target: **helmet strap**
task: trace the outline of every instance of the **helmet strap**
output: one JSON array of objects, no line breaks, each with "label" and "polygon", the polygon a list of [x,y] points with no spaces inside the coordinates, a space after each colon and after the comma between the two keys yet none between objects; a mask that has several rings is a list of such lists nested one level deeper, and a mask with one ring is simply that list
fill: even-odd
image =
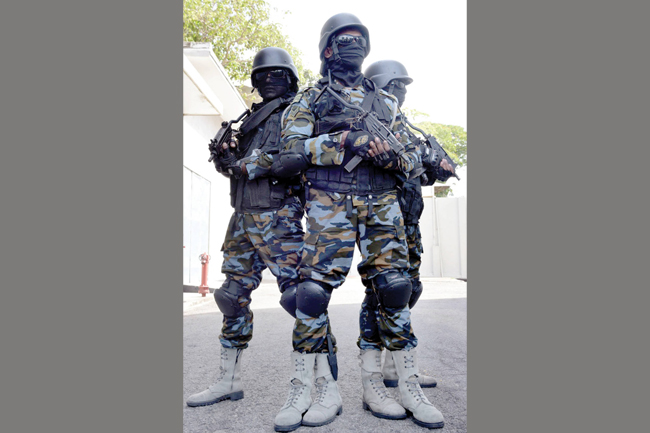
[{"label": "helmet strap", "polygon": [[338,43],[337,44],[336,40],[332,40],[332,48],[335,62],[336,61],[341,61],[340,54],[339,56]]},{"label": "helmet strap", "polygon": [[391,80],[391,82],[389,88],[388,93],[393,94],[394,88],[395,88],[395,84],[394,81]]}]

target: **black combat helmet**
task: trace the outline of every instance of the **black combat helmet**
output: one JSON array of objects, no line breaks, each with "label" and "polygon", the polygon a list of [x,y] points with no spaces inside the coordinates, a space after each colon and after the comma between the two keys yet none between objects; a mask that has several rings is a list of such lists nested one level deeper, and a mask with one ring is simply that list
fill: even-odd
[{"label": "black combat helmet", "polygon": [[322,27],[320,41],[319,40],[320,59],[324,60],[324,52],[329,45],[333,36],[341,30],[347,28],[354,28],[360,31],[367,42],[366,55],[370,52],[370,42],[368,30],[355,15],[348,13],[339,13],[328,19]]},{"label": "black combat helmet", "polygon": [[298,82],[298,72],[293,62],[291,57],[287,51],[281,48],[275,47],[267,47],[259,51],[254,57],[251,74],[251,81],[254,88],[258,88],[254,75],[258,70],[277,67],[287,69],[291,72],[292,78],[293,90],[297,92]]},{"label": "black combat helmet", "polygon": [[365,71],[363,75],[371,80],[380,88],[386,87],[391,80],[398,79],[402,81],[407,85],[412,83],[413,79],[409,77],[407,70],[400,62],[393,60],[382,60],[372,63]]}]

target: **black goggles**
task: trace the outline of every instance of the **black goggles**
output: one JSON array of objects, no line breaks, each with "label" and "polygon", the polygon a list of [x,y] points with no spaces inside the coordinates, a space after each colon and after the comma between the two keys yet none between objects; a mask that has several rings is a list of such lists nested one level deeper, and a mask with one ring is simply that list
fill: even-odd
[{"label": "black goggles", "polygon": [[388,85],[393,84],[395,88],[404,89],[406,88],[406,84],[404,82],[397,80],[391,80]]},{"label": "black goggles", "polygon": [[277,69],[273,70],[269,70],[257,72],[252,75],[256,81],[264,81],[267,77],[278,78],[284,78],[288,76],[288,72],[284,69]]},{"label": "black goggles", "polygon": [[339,45],[349,45],[356,42],[362,47],[364,48],[368,45],[366,39],[362,36],[355,36],[346,34],[342,34],[335,37],[334,40]]}]

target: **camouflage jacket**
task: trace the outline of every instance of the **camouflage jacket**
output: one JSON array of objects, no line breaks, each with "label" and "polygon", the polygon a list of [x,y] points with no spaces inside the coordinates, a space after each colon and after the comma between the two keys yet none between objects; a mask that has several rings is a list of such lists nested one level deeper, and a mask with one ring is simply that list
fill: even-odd
[{"label": "camouflage jacket", "polygon": [[[341,138],[344,131],[349,128],[335,128],[328,132],[318,134],[316,126],[323,116],[318,106],[322,88],[318,86],[305,88],[298,93],[289,107],[288,112],[283,120],[280,144],[285,150],[303,153],[311,165],[310,169],[328,168],[337,167],[342,171],[342,166],[354,156],[341,142]],[[399,119],[395,119],[390,126],[390,119],[379,117],[395,133],[400,133],[400,142],[404,145],[406,150],[399,157],[397,166],[392,169],[382,169],[375,167],[374,172],[383,172],[387,175],[405,179],[420,161],[420,157],[414,144],[405,132],[405,126]],[[346,101],[360,106],[364,98],[374,85],[370,80],[364,79],[364,83],[352,88],[333,86],[338,90],[338,94]],[[381,103],[385,104],[385,112],[392,113],[397,113],[397,101],[395,97],[380,89],[378,92]],[[339,107],[339,114],[344,113],[352,117],[358,114],[355,110],[344,107]],[[372,162],[364,161],[355,168],[354,172],[370,166],[372,171]]]}]

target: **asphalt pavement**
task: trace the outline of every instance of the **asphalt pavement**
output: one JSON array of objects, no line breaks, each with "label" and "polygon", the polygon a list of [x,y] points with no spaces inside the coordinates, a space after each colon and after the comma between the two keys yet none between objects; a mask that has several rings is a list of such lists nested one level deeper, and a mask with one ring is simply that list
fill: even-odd
[{"label": "asphalt pavement", "polygon": [[[425,395],[445,416],[445,426],[441,429],[428,429],[417,425],[409,418],[402,420],[388,420],[377,418],[362,408],[362,389],[357,345],[359,308],[364,295],[364,289],[359,278],[350,277],[333,294],[328,308],[333,331],[337,339],[339,372],[338,383],[343,402],[343,412],[333,423],[320,427],[300,427],[296,433],[351,432],[359,433],[368,432],[414,432],[467,433],[467,282],[445,278],[425,278],[422,296],[412,311],[413,328],[418,340],[418,359],[420,371],[436,378],[438,382],[437,388],[423,388]],[[217,375],[220,356],[219,336],[222,317],[211,294],[204,297],[197,293],[183,293],[184,348],[183,417],[183,433],[272,433],[275,416],[285,402],[289,390],[291,339],[293,320],[278,304],[280,294],[273,279],[265,279],[262,284],[253,294],[251,307],[254,313],[254,336],[247,349],[243,352],[242,367],[244,398],[237,401],[226,400],[210,406],[192,408],[185,405],[185,399],[209,386]]]}]

